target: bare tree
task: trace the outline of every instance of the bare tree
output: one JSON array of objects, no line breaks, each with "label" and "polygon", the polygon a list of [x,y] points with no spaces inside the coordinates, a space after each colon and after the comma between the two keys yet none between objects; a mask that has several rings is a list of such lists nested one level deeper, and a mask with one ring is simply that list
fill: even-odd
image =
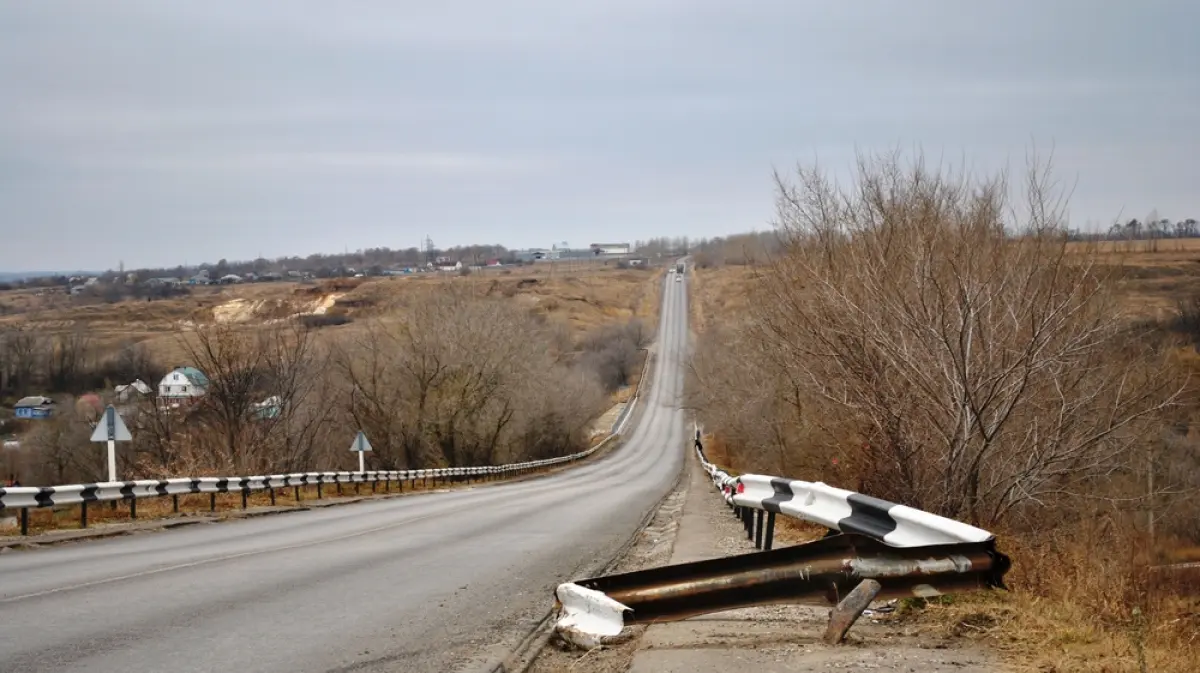
[{"label": "bare tree", "polygon": [[841,191],[818,172],[800,169],[793,182],[778,176],[778,227],[785,248],[760,280],[763,291],[748,329],[798,409],[807,416],[848,419],[858,430],[841,444],[857,446],[854,458],[867,492],[978,523],[993,523],[1024,507],[1094,491],[1093,485],[1131,467],[1131,448],[1154,417],[1176,400],[1182,388],[1153,353],[1124,331],[1111,291],[1113,280],[1091,251],[1068,253],[1062,208],[1044,171],[1031,169],[1020,214],[1010,209],[1004,177],[981,182],[930,173],[919,161],[909,168],[894,156],[860,160],[857,188]]},{"label": "bare tree", "polygon": [[315,346],[312,330],[295,321],[283,321],[266,327],[244,328],[223,324],[202,327],[183,335],[181,342],[192,364],[206,376],[208,384],[200,405],[194,412],[195,420],[220,440],[208,446],[214,458],[212,467],[232,470],[236,473],[307,467],[323,435],[320,431],[328,413],[328,406],[314,403],[312,398],[323,389],[325,365]]},{"label": "bare tree", "polygon": [[[344,394],[349,417],[370,436],[381,467],[452,466],[492,463],[529,454],[517,439],[539,423],[569,430],[557,434],[559,452],[572,451],[582,428],[599,410],[601,397],[590,374],[565,368],[555,347],[562,339],[524,310],[501,300],[475,298],[454,289],[442,289],[413,300],[404,310],[404,319],[372,322],[338,345],[333,362],[347,389]],[[577,404],[549,404],[548,399],[569,393]]]},{"label": "bare tree", "polygon": [[0,392],[9,392],[21,396],[33,393],[36,386],[45,382],[39,378],[47,357],[48,341],[33,329],[17,326],[0,329]]}]

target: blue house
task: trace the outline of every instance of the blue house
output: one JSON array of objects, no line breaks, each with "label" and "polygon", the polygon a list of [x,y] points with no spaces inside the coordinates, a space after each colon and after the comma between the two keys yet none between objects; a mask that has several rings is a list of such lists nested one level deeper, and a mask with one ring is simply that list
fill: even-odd
[{"label": "blue house", "polygon": [[53,414],[55,402],[51,399],[43,396],[31,396],[20,399],[14,406],[14,417],[24,419],[43,419],[48,418]]}]

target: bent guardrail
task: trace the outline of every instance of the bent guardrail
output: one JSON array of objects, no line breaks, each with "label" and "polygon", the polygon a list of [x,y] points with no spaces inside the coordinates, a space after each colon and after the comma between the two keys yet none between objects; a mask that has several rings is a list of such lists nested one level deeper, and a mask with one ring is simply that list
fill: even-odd
[{"label": "bent guardrail", "polygon": [[[555,630],[565,641],[587,649],[613,641],[627,624],[670,621],[737,608],[782,603],[835,604],[824,640],[838,644],[871,601],[883,597],[932,597],[948,593],[1004,588],[1003,579],[1012,562],[995,548],[995,537],[985,530],[927,512],[820,483],[753,474],[732,476],[707,460],[697,428],[694,448],[703,468],[740,519],[759,552],[563,583],[554,590],[559,617]],[[832,533],[821,540],[771,551],[776,514],[798,518],[825,526]]]}]

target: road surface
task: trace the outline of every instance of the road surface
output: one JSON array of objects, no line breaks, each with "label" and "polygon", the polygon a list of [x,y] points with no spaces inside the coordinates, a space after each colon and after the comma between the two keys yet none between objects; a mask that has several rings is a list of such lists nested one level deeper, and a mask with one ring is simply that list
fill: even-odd
[{"label": "road surface", "polygon": [[682,355],[687,345],[687,283],[664,282],[657,355],[651,377],[622,448],[596,461],[545,478],[294,513],[0,555],[0,672],[194,672],[459,671],[490,670],[531,631],[551,607],[553,586],[597,571],[630,537],[647,511],[670,489],[680,471],[687,448],[679,400],[683,382]]}]

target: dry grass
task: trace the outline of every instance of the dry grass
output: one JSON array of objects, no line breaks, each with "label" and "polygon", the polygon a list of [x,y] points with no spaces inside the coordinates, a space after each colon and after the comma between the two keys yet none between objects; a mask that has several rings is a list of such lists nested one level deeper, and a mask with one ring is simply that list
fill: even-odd
[{"label": "dry grass", "polygon": [[691,319],[693,327],[697,332],[703,332],[707,327],[723,321],[727,316],[744,312],[748,309],[752,288],[755,282],[756,275],[765,271],[754,267],[740,266],[726,266],[713,268],[693,269],[691,279]]},{"label": "dry grass", "polygon": [[[293,315],[312,312],[347,316],[351,321],[371,317],[387,319],[401,318],[408,303],[420,293],[435,292],[449,285],[470,287],[476,295],[508,298],[551,320],[560,322],[577,334],[605,323],[636,317],[653,318],[657,309],[657,286],[662,270],[620,269],[600,264],[580,262],[482,272],[466,276],[427,274],[369,279],[343,279],[305,283],[282,282],[194,288],[190,296],[148,302],[132,300],[111,304],[84,305],[60,292],[42,293],[32,290],[0,292],[0,326],[16,323],[49,335],[83,329],[102,346],[130,341],[143,343],[155,359],[171,365],[187,354],[177,335],[179,327],[216,322],[229,322],[251,326]],[[352,322],[325,330],[355,331],[358,327]]]}]

